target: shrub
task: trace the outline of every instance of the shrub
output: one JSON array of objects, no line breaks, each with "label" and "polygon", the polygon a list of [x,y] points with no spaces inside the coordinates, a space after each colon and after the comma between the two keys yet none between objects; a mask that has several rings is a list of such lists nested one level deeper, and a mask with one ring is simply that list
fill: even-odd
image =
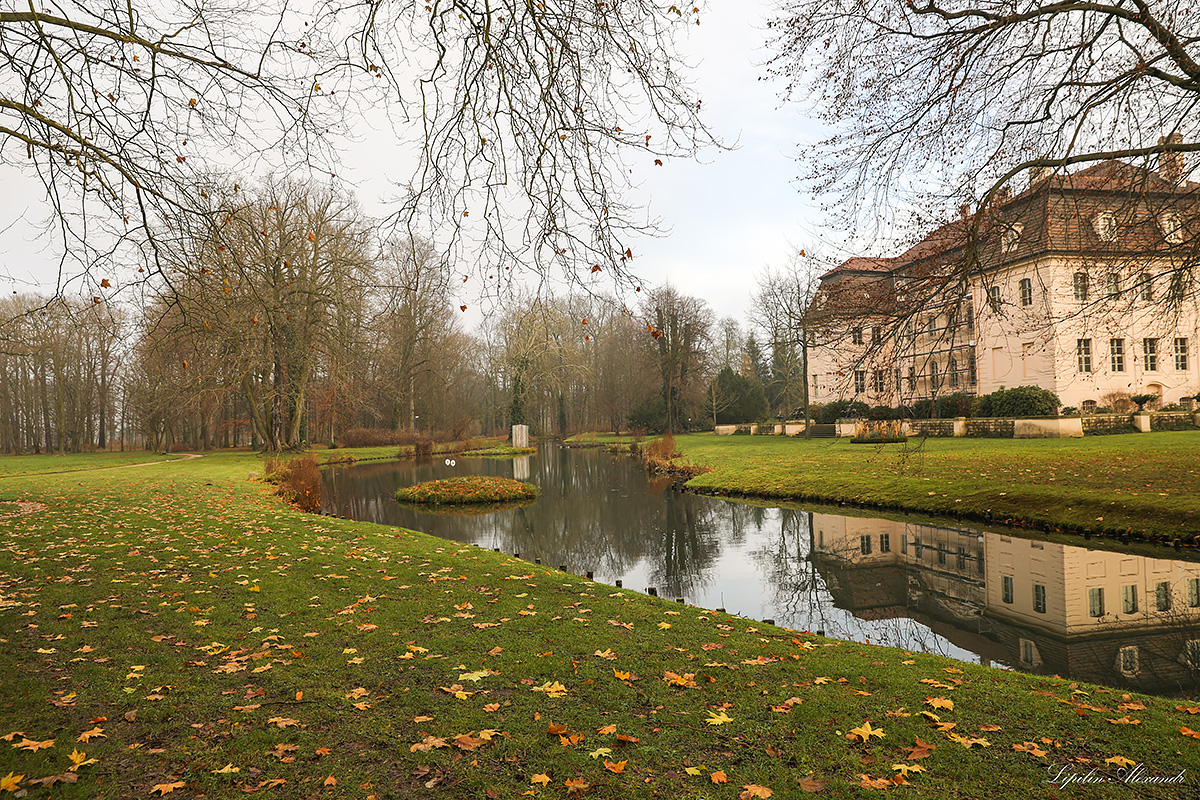
[{"label": "shrub", "polygon": [[1034,386],[1020,386],[1012,389],[1001,388],[990,394],[981,396],[974,402],[974,416],[1014,418],[1055,416],[1060,404],[1057,395],[1051,391]]},{"label": "shrub", "polygon": [[666,429],[666,404],[661,396],[655,395],[644,400],[628,414],[627,418],[631,428],[657,433]]},{"label": "shrub", "polygon": [[[1101,397],[1101,404],[1113,413],[1131,413],[1136,405],[1132,402],[1130,393],[1124,392],[1111,392]],[[1105,413],[1101,409],[1097,409],[1099,413]]]},{"label": "shrub", "polygon": [[819,424],[834,424],[838,419],[868,417],[872,409],[864,403],[857,401],[850,401],[842,400],[816,407],[820,416],[813,412],[813,419]]},{"label": "shrub", "polygon": [[971,416],[972,410],[973,398],[962,392],[957,392],[937,398],[936,405],[937,417],[942,418],[965,417]]},{"label": "shrub", "polygon": [[282,487],[286,493],[287,498],[305,512],[315,513],[321,510],[323,490],[318,459],[314,454],[309,456],[292,459],[288,465],[288,475]]},{"label": "shrub", "polygon": [[531,484],[507,478],[484,476],[464,476],[430,481],[398,489],[394,497],[401,502],[435,505],[452,505],[509,502],[532,500],[538,496],[538,488]]},{"label": "shrub", "polygon": [[677,455],[676,446],[676,442],[672,434],[668,432],[660,438],[649,443],[645,448],[646,456],[650,459],[665,461],[669,461]]}]

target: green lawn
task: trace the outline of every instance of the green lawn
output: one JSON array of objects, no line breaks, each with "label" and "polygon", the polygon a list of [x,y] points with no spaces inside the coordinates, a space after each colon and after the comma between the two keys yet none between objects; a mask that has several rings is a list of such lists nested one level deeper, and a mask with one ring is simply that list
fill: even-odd
[{"label": "green lawn", "polygon": [[992,521],[1119,534],[1190,536],[1200,534],[1200,430],[1051,440],[952,439],[909,440],[908,444],[880,445],[851,444],[848,440],[809,440],[769,436],[721,436],[698,434],[677,437],[677,446],[688,463],[712,470],[689,481],[688,487],[699,492],[827,502],[843,502]]},{"label": "green lawn", "polygon": [[[1146,787],[1137,796],[1180,797],[1198,786],[1200,741],[1185,734],[1200,725],[1195,702],[1146,696],[964,664],[940,657],[829,640],[623,591],[500,554],[397,529],[298,513],[246,477],[262,460],[243,452],[130,469],[35,475],[0,482],[0,502],[39,501],[47,510],[0,521],[0,731],[0,796],[27,790],[30,797],[241,797],[249,791],[276,798],[544,797],[685,798],[795,797],[807,786],[832,797],[858,797],[908,769],[909,797],[1045,797],[1048,766],[1111,775],[1129,758],[1161,776],[1187,770],[1188,786]],[[760,444],[696,439],[685,450]],[[1113,796],[1104,786],[1066,789],[1070,797]],[[798,444],[769,441],[772,450]]]}]

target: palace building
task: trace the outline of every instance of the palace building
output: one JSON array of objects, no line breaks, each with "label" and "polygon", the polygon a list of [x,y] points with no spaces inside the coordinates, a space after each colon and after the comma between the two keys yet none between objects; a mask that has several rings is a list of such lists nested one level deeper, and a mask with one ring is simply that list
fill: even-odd
[{"label": "palace building", "polygon": [[1067,175],[1033,171],[1026,189],[1016,195],[1002,189],[985,210],[940,227],[898,257],[852,258],[822,276],[810,312],[810,390],[813,403],[854,400],[873,405],[907,405],[957,392],[981,396],[1003,387],[1034,385],[1055,392],[1063,405],[1087,412],[1135,394],[1157,394],[1165,404],[1200,393],[1200,307],[1196,284],[1200,253],[1200,184],[1186,179],[1179,154],[1163,154],[1156,171],[1111,159]]}]

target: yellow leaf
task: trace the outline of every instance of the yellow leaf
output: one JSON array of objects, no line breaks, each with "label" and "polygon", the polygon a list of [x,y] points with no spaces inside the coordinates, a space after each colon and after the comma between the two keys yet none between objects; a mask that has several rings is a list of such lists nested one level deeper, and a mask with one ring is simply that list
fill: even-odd
[{"label": "yellow leaf", "polygon": [[25,778],[25,774],[17,775],[10,771],[6,776],[0,779],[0,790],[10,792],[15,792],[21,781]]},{"label": "yellow leaf", "polygon": [[555,698],[561,698],[567,694],[567,690],[564,685],[557,681],[548,682],[539,687],[532,687],[532,691],[545,693],[548,697]]},{"label": "yellow leaf", "polygon": [[721,725],[733,721],[732,718],[726,715],[724,711],[717,713],[710,711],[709,714],[709,718],[706,720],[707,724],[714,725]]},{"label": "yellow leaf", "polygon": [[240,768],[232,766],[232,763],[228,763],[225,767],[213,771],[213,774],[229,774],[236,773],[240,772]]},{"label": "yellow leaf", "polygon": [[925,768],[919,765],[897,764],[893,764],[892,769],[904,775],[916,772],[924,772]]},{"label": "yellow leaf", "polygon": [[868,742],[872,736],[883,738],[886,734],[880,729],[876,728],[872,728],[870,722],[866,721],[863,725],[857,728],[851,729],[850,733],[858,738],[863,742]]},{"label": "yellow leaf", "polygon": [[590,756],[594,759],[604,756],[610,755],[612,753],[612,749],[607,747],[601,747],[589,753]]},{"label": "yellow leaf", "polygon": [[544,786],[549,784],[551,780],[548,775],[539,773],[531,776],[530,783],[533,784],[540,784]]},{"label": "yellow leaf", "polygon": [[473,682],[477,682],[483,678],[487,677],[493,674],[491,670],[482,670],[473,672],[463,673],[459,675],[459,680],[465,680]]},{"label": "yellow leaf", "polygon": [[181,781],[176,782],[155,784],[150,791],[150,794],[158,793],[162,796],[172,792],[177,788],[185,786],[187,782]]},{"label": "yellow leaf", "polygon": [[702,775],[704,767],[685,767],[685,772],[690,775],[695,776]]},{"label": "yellow leaf", "polygon": [[77,749],[73,749],[72,753],[68,755],[72,763],[71,771],[76,771],[82,766],[96,763],[96,758],[88,759],[86,753],[82,752]]},{"label": "yellow leaf", "polygon": [[24,738],[19,742],[12,745],[21,750],[35,752],[42,749],[46,749],[53,746],[55,742],[54,738],[50,740],[36,741]]},{"label": "yellow leaf", "polygon": [[954,710],[954,705],[953,701],[942,697],[927,697],[925,699],[925,703],[937,709]]},{"label": "yellow leaf", "polygon": [[1129,767],[1134,766],[1137,762],[1122,756],[1118,755],[1105,759],[1105,763],[1114,765],[1120,767]]}]

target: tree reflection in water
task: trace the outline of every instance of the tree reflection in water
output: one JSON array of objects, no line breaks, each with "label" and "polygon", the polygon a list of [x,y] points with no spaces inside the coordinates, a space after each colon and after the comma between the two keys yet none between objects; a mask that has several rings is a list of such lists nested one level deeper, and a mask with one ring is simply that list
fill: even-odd
[{"label": "tree reflection in water", "polygon": [[[443,461],[375,463],[326,470],[326,511],[338,515],[423,531],[450,540],[493,548],[582,574],[591,570],[602,583],[622,580],[630,590],[655,586],[662,597],[679,597],[704,608],[726,607],[730,613],[833,636],[1151,691],[1171,691],[1194,684],[1200,664],[1200,565],[1185,561],[1148,558],[959,528],[849,517],[798,508],[767,508],[679,492],[662,480],[648,480],[636,461],[597,451],[546,447],[535,457],[517,460],[459,458],[453,468]],[[432,514],[393,502],[396,487],[461,474],[516,476],[539,485],[542,494],[534,504],[475,517]],[[1137,584],[1143,602],[1137,614],[1117,614],[1124,586]],[[1108,614],[1089,616],[1088,593],[1101,586],[1108,595]]]}]

